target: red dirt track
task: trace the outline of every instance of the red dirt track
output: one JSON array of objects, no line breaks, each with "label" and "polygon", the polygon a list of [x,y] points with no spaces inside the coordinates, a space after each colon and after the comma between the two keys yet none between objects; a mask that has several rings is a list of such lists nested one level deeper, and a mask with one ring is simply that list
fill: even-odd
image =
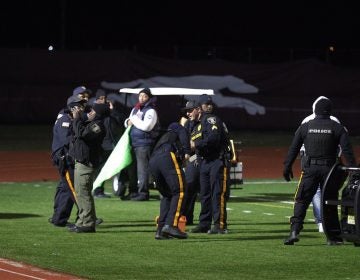
[{"label": "red dirt track", "polygon": [[80,280],[85,278],[79,278],[75,276],[62,274],[56,272],[52,272],[36,267],[32,266],[22,263],[4,259],[0,257],[0,280],[24,280],[28,279],[47,280]]},{"label": "red dirt track", "polygon": [[[42,151],[0,151],[0,167],[1,169],[0,182],[20,182],[43,181],[54,181],[58,180],[58,174],[56,168],[52,164],[50,157],[50,152]],[[262,147],[249,147],[238,153],[239,160],[243,162],[243,175],[244,179],[259,178],[278,178],[282,177],[282,163],[286,154],[287,148],[280,148],[274,147],[270,148]],[[294,168],[294,170],[298,170],[298,164],[296,161]]]},{"label": "red dirt track", "polygon": [[[50,152],[44,151],[0,151],[0,182],[21,182],[44,181],[55,181],[59,178],[56,168],[52,164],[50,156]],[[282,174],[283,162],[287,152],[288,147],[247,147],[243,150],[237,152],[238,158],[243,164],[243,176],[244,180],[258,178],[270,178],[268,179],[282,178]],[[299,176],[300,168],[299,161],[295,161],[293,168],[295,177]],[[360,152],[360,146],[355,146],[354,151],[358,162],[360,162],[359,158]]]}]

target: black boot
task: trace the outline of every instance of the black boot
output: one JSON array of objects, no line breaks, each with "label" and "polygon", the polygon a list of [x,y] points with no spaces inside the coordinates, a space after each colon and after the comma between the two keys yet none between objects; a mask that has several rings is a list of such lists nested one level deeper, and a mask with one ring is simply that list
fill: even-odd
[{"label": "black boot", "polygon": [[288,238],[284,240],[284,245],[294,245],[294,243],[299,241],[298,234],[296,231],[291,231],[289,236]]},{"label": "black boot", "polygon": [[158,227],[155,235],[155,239],[160,240],[169,239],[169,236],[162,233],[162,227]]},{"label": "black boot", "polygon": [[168,226],[170,225],[166,225],[162,228],[161,233],[164,236],[172,237],[180,239],[184,239],[188,238],[188,237],[187,233],[182,232],[178,227]]}]

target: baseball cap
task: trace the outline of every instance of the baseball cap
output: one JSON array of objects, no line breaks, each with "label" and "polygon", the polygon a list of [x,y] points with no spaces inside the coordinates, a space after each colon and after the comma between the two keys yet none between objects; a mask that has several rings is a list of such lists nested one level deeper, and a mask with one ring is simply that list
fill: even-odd
[{"label": "baseball cap", "polygon": [[213,104],[213,102],[211,96],[207,95],[208,94],[204,94],[199,97],[199,102],[201,105],[204,104]]},{"label": "baseball cap", "polygon": [[73,91],[73,94],[71,95],[75,96],[80,94],[87,93],[90,95],[91,93],[91,91],[84,86],[80,86],[76,87]]},{"label": "baseball cap", "polygon": [[105,96],[106,97],[107,96],[106,92],[102,89],[99,89],[97,90],[95,95],[96,99],[100,98],[101,96]]},{"label": "baseball cap", "polygon": [[85,100],[80,98],[76,95],[72,95],[74,96],[70,96],[67,100],[67,105],[69,106],[70,104],[79,103],[84,103],[87,101]]},{"label": "baseball cap", "polygon": [[191,110],[195,108],[200,107],[200,105],[197,101],[193,100],[189,100],[188,102],[187,100],[185,107],[182,108],[182,110],[186,112],[187,111]]}]

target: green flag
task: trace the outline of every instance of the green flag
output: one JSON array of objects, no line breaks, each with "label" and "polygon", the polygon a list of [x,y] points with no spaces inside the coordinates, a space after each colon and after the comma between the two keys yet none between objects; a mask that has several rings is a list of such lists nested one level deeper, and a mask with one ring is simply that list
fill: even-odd
[{"label": "green flag", "polygon": [[128,166],[132,162],[131,149],[129,131],[130,133],[131,125],[125,131],[107,160],[105,164],[101,170],[93,184],[93,189],[100,187],[103,182],[119,173],[123,169]]}]

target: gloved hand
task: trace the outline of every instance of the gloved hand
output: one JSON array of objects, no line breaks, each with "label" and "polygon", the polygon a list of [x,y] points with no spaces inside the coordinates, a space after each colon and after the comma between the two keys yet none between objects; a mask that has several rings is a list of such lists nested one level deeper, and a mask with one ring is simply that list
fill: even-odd
[{"label": "gloved hand", "polygon": [[291,181],[291,180],[293,177],[293,172],[291,168],[285,168],[283,172],[283,176],[284,178],[287,182]]}]

